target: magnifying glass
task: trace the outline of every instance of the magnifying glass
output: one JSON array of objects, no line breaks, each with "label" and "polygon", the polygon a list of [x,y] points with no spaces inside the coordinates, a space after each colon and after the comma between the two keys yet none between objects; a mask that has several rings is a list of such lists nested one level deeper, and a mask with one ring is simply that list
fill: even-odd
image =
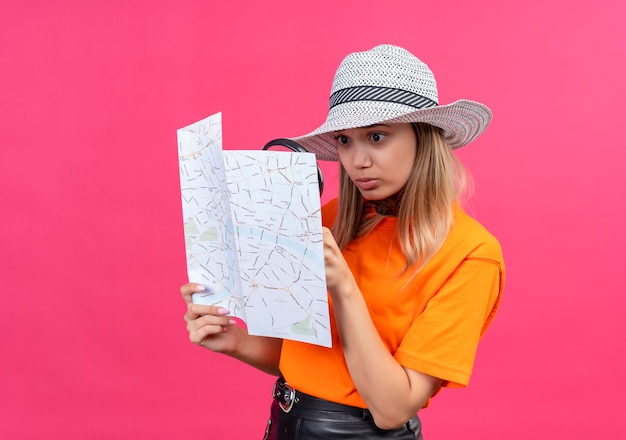
[{"label": "magnifying glass", "polygon": [[[270,148],[274,150],[280,150],[283,148],[295,152],[302,152],[306,153],[308,152],[303,146],[296,142],[290,139],[282,138],[278,138],[268,142],[262,149],[265,150],[269,150]],[[321,169],[317,163],[317,170],[319,186],[319,191],[321,197],[324,187],[324,182],[322,173]]]}]

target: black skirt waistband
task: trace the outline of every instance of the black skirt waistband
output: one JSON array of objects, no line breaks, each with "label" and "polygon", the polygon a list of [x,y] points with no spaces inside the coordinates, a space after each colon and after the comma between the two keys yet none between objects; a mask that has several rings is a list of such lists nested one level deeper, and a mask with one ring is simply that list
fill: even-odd
[{"label": "black skirt waistband", "polygon": [[321,411],[330,412],[340,412],[344,414],[351,414],[366,419],[371,418],[371,414],[368,409],[337,403],[312,396],[297,390],[289,385],[282,377],[279,377],[275,383],[272,397],[277,400],[280,407],[284,412],[289,412],[293,410]]}]

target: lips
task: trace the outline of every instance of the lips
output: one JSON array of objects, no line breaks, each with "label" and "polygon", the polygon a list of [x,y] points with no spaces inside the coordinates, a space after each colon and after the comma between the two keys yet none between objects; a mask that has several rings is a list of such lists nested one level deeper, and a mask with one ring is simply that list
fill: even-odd
[{"label": "lips", "polygon": [[377,187],[378,185],[378,181],[377,179],[369,178],[360,178],[362,179],[358,179],[354,182],[357,187],[362,190],[371,190]]}]

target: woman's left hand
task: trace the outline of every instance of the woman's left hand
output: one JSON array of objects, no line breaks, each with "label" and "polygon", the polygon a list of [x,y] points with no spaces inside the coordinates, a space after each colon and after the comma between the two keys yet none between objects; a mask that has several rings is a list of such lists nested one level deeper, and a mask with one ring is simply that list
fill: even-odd
[{"label": "woman's left hand", "polygon": [[323,231],[324,253],[327,288],[332,297],[342,292],[345,292],[353,286],[355,282],[351,271],[339,248],[339,247],[330,230],[324,226]]}]

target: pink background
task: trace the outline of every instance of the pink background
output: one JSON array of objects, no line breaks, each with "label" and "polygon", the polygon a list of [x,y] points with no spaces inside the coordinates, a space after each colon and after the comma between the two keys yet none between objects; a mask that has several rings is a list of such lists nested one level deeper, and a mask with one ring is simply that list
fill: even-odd
[{"label": "pink background", "polygon": [[[332,75],[344,54],[386,42],[402,45],[430,64],[438,79],[442,104],[462,97],[483,101],[494,110],[493,126],[472,146],[459,153],[477,182],[469,210],[501,240],[509,272],[502,309],[480,348],[472,382],[467,390],[445,390],[422,415],[426,439],[626,438],[625,335],[626,277],[624,267],[626,204],[624,123],[626,38],[623,24],[626,8],[621,0],[524,1],[285,1],[24,1],[0,5],[0,200],[1,204],[0,439],[174,439],[185,438],[242,439],[261,438],[268,412],[271,377],[191,345],[182,320],[184,305],[177,290],[186,278],[177,164],[176,129],[216,112],[223,111],[225,147],[257,149],[270,139],[307,133],[324,120]],[[325,164],[326,200],[336,191],[336,170]]]}]

